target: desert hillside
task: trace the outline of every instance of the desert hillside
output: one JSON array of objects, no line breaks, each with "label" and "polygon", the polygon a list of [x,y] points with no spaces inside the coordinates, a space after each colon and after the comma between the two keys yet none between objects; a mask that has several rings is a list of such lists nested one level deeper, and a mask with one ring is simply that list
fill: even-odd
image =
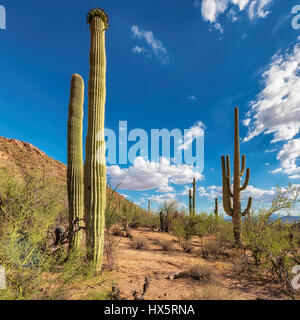
[{"label": "desert hillside", "polygon": [[[59,190],[65,190],[64,197],[66,197],[67,185],[66,175],[67,173],[67,166],[64,164],[50,157],[45,153],[36,147],[29,143],[13,139],[9,139],[4,137],[0,137],[0,167],[6,170],[8,169],[13,179],[14,178],[22,178],[26,175],[36,175],[47,178],[52,178]],[[124,197],[117,193],[115,193],[115,200],[127,201]]]}]

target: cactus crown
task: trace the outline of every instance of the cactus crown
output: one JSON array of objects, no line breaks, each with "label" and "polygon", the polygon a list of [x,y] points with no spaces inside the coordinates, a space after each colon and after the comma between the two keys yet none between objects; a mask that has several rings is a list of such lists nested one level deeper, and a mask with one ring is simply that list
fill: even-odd
[{"label": "cactus crown", "polygon": [[97,8],[92,9],[88,12],[86,22],[90,25],[94,17],[100,17],[103,22],[105,27],[104,30],[105,31],[109,29],[109,19],[107,13],[102,9],[97,7]]}]

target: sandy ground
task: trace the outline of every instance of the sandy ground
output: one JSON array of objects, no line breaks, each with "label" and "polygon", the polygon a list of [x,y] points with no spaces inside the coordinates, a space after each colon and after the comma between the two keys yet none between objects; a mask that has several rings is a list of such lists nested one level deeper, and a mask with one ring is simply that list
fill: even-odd
[{"label": "sandy ground", "polygon": [[[178,243],[178,239],[170,234],[156,232],[144,229],[132,230],[132,238],[116,237],[120,242],[116,269],[110,274],[114,279],[115,285],[120,289],[121,299],[133,300],[133,291],[142,292],[146,276],[149,278],[150,284],[145,296],[145,300],[222,300],[232,299],[237,300],[274,299],[283,299],[283,297],[277,294],[276,286],[263,284],[256,280],[250,280],[238,276],[235,271],[235,266],[230,257],[224,258],[220,260],[208,259],[203,259],[199,254],[201,246],[199,239],[193,239],[193,249],[192,253],[186,253]],[[212,275],[212,280],[207,283],[189,278],[183,278],[171,280],[167,277],[172,274],[190,269],[193,266],[200,266],[205,269],[209,270]],[[143,237],[146,247],[137,250],[133,245],[135,239]],[[167,251],[162,250],[161,245],[157,244],[157,240],[166,241],[172,244],[172,249]]]}]

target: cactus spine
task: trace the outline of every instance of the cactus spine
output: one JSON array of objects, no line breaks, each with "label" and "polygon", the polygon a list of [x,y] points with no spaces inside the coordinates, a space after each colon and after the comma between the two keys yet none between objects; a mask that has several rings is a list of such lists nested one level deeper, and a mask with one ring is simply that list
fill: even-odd
[{"label": "cactus spine", "polygon": [[197,214],[196,213],[196,180],[194,177],[193,182],[193,215]]},{"label": "cactus spine", "polygon": [[68,120],[68,137],[67,141],[68,157],[67,179],[69,214],[69,230],[71,234],[70,243],[70,248],[77,249],[79,248],[81,240],[81,233],[79,232],[74,233],[75,224],[74,221],[82,219],[84,214],[84,195],[83,172],[83,154],[82,147],[83,113],[84,91],[84,82],[81,76],[77,74],[73,74],[71,81],[71,85]]},{"label": "cactus spine", "polygon": [[214,210],[215,216],[218,216],[218,198],[215,198],[215,209]]},{"label": "cactus spine", "polygon": [[[247,188],[249,182],[250,176],[250,170],[251,169],[247,168],[244,183],[241,187],[240,183],[241,177],[244,175],[246,158],[244,154],[242,157],[242,164],[240,164],[240,158],[239,135],[239,111],[237,107],[235,109],[235,123],[234,146],[234,170],[233,189],[232,193],[231,186],[230,159],[228,155],[226,157],[226,164],[225,162],[225,158],[223,155],[221,158],[222,165],[223,187],[223,204],[224,210],[228,215],[232,217],[235,242],[238,247],[241,243],[241,217],[246,215],[249,213],[252,203],[252,197],[249,198],[247,206],[244,212],[241,211],[241,192]],[[233,206],[232,203],[231,198],[233,198]]]},{"label": "cactus spine", "polygon": [[190,188],[189,190],[189,215],[193,214],[192,213],[192,192]]},{"label": "cactus spine", "polygon": [[84,184],[87,242],[87,258],[92,263],[95,273],[100,272],[102,264],[104,238],[105,218],[106,196],[106,175],[105,152],[104,125],[105,110],[106,90],[106,62],[105,39],[105,31],[108,25],[108,19],[106,13],[101,9],[96,8],[88,12],[87,21],[90,27],[91,36],[90,55],[90,69],[88,93],[88,128],[86,140],[86,155],[84,167]]}]

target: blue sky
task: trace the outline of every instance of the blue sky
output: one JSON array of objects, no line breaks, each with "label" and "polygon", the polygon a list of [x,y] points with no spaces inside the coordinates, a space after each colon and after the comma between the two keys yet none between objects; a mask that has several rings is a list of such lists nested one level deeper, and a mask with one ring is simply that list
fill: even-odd
[{"label": "blue sky", "polygon": [[[107,65],[106,127],[117,131],[120,121],[128,120],[128,129],[141,128],[150,133],[151,129],[190,129],[201,122],[205,127],[205,143],[203,179],[197,183],[197,210],[211,210],[216,195],[220,198],[221,175],[220,156],[227,154],[233,155],[233,124],[234,107],[238,104],[240,111],[241,151],[247,155],[247,167],[251,168],[250,184],[244,196],[254,196],[254,201],[270,201],[274,195],[274,185],[286,186],[289,181],[300,185],[300,109],[300,75],[298,63],[300,56],[299,30],[294,30],[291,25],[293,7],[300,1],[270,0],[163,0],[124,1],[120,0],[86,1],[73,0],[61,1],[11,1],[0,0],[0,5],[6,6],[7,30],[0,30],[0,109],[0,135],[32,143],[50,156],[66,163],[66,141],[70,78],[73,73],[81,73],[87,87],[89,68],[89,31],[84,21],[89,8],[101,6],[109,13],[111,29],[106,33]],[[154,209],[165,199],[177,199],[183,204],[188,205],[187,187],[191,172],[179,167],[157,165],[139,161],[133,166],[110,169],[113,181],[118,182],[120,175],[132,182],[132,190],[120,189],[121,193],[145,207],[150,198]],[[176,175],[175,184],[170,173],[170,169]],[[85,102],[85,114],[87,114],[87,96]],[[84,136],[86,132],[86,117],[84,123]],[[141,177],[144,184],[140,187]],[[153,184],[153,177],[158,177]]]}]

